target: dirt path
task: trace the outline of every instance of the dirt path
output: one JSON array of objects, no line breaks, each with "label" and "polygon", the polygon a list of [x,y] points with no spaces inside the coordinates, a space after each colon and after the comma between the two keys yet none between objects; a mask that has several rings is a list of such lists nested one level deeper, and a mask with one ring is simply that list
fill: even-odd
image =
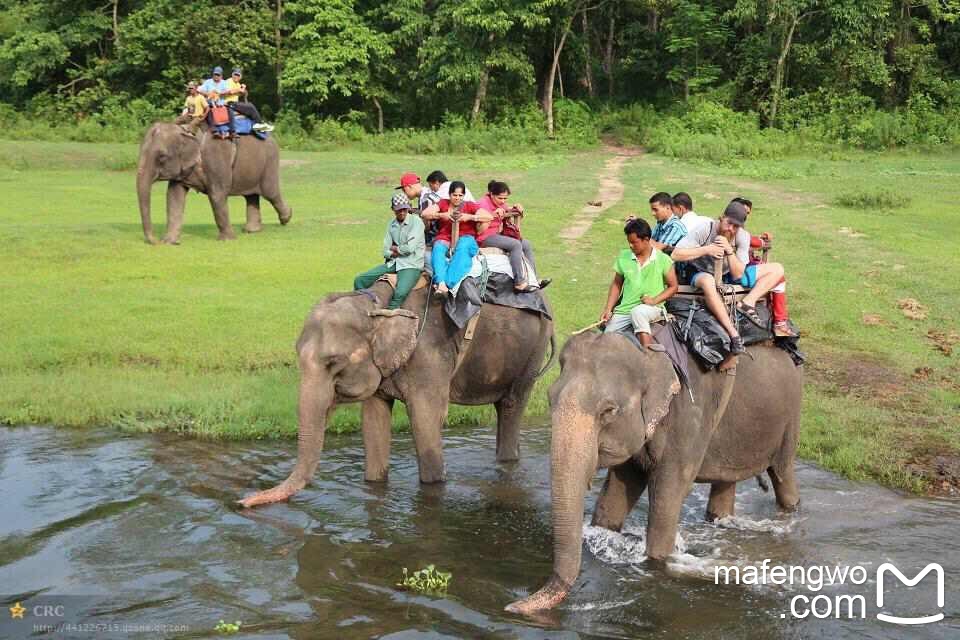
[{"label": "dirt path", "polygon": [[620,178],[622,168],[629,159],[642,155],[642,150],[638,148],[624,147],[616,147],[607,145],[604,150],[614,154],[605,164],[598,178],[600,185],[598,192],[590,204],[585,205],[573,219],[570,225],[560,233],[560,237],[567,242],[568,252],[573,252],[577,242],[589,229],[598,216],[604,211],[618,204],[623,198],[624,186]]}]

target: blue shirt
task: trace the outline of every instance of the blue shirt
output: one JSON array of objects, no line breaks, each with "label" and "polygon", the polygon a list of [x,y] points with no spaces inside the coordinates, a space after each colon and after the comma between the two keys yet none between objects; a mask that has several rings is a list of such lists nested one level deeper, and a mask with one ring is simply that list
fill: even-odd
[{"label": "blue shirt", "polygon": [[683,237],[687,235],[687,229],[676,215],[671,215],[668,219],[662,222],[658,222],[652,230],[651,238],[656,241],[671,246],[675,246]]},{"label": "blue shirt", "polygon": [[213,78],[208,78],[203,82],[199,88],[199,93],[208,94],[212,91],[216,91],[219,95],[221,100],[228,89],[228,84],[226,80],[215,81]]}]

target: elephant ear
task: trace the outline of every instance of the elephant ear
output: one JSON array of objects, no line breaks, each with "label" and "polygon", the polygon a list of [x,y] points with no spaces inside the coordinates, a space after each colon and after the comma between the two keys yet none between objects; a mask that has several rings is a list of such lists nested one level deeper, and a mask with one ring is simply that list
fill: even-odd
[{"label": "elephant ear", "polygon": [[398,310],[394,315],[376,315],[376,311],[371,313],[374,326],[371,339],[371,347],[374,363],[384,377],[388,377],[405,364],[413,353],[417,344],[418,316],[409,312],[403,314]]},{"label": "elephant ear", "polygon": [[644,354],[650,359],[650,373],[647,377],[641,403],[641,411],[647,439],[651,439],[658,425],[668,413],[673,399],[680,392],[681,386],[679,380],[668,357],[661,353]]},{"label": "elephant ear", "polygon": [[182,177],[188,176],[198,164],[200,160],[200,146],[199,142],[195,136],[182,130],[181,135],[178,139],[178,147],[177,151]]}]

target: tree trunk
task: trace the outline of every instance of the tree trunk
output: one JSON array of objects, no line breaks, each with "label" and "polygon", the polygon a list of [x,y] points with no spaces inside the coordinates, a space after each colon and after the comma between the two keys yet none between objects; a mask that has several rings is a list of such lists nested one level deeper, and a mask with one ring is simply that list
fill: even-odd
[{"label": "tree trunk", "polygon": [[118,13],[119,0],[113,0],[113,10],[112,14],[113,24],[113,31],[114,49],[118,48],[120,44],[119,28]]},{"label": "tree trunk", "polygon": [[384,134],[384,121],[382,105],[381,104],[377,97],[373,97],[372,100],[377,110],[378,118],[378,134]]},{"label": "tree trunk", "polygon": [[776,66],[773,80],[771,84],[771,104],[768,122],[768,126],[773,127],[775,126],[783,81],[785,64],[788,56],[795,30],[801,18],[802,17],[794,17],[786,34]]},{"label": "tree trunk", "polygon": [[554,84],[558,73],[560,56],[567,37],[571,30],[576,11],[571,14],[567,20],[562,34],[559,43],[555,45],[552,63],[544,86],[544,95],[542,105],[542,109],[546,117],[547,129],[548,135],[552,138],[554,134],[553,99]]},{"label": "tree trunk", "polygon": [[282,37],[281,32],[282,10],[282,0],[276,0],[275,35],[275,66],[276,88],[278,112],[282,107],[283,101],[281,83],[281,78],[282,62],[281,53]]},{"label": "tree trunk", "polygon": [[[485,61],[478,86],[471,114],[471,122],[476,123],[479,117],[483,102],[486,96],[490,72],[489,67]],[[495,37],[495,33],[490,33],[488,37],[488,49],[484,54],[489,54],[490,45],[494,42]]]},{"label": "tree trunk", "polygon": [[606,43],[605,54],[605,68],[608,78],[608,98],[612,100],[614,91],[614,66],[613,53],[616,21],[615,10],[611,9],[609,20],[608,38]]},{"label": "tree trunk", "polygon": [[486,95],[489,78],[489,69],[485,67],[481,75],[474,102],[471,115],[471,122],[476,123],[478,119],[481,108]]},{"label": "tree trunk", "polygon": [[594,99],[595,93],[593,80],[591,50],[590,41],[590,35],[587,11],[582,12],[582,25],[584,44],[584,61],[585,59],[583,84],[589,97]]}]

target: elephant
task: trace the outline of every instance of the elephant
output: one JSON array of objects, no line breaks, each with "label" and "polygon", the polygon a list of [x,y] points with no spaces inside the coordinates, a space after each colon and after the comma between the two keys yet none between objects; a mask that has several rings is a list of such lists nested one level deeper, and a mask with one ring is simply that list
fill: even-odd
[{"label": "elephant", "polygon": [[[337,404],[360,402],[366,482],[382,482],[387,480],[391,437],[391,416],[395,399],[406,404],[418,460],[420,482],[427,484],[445,481],[441,431],[450,402],[468,405],[494,404],[497,414],[496,459],[503,462],[519,459],[519,424],[535,380],[551,365],[554,356],[542,367],[548,345],[554,347],[553,322],[547,317],[530,311],[491,304],[483,305],[472,340],[466,340],[467,328],[459,329],[444,313],[440,299],[428,297],[426,288],[413,291],[399,310],[384,310],[392,295],[392,287],[382,280],[366,291],[331,294],[314,306],[305,321],[297,346],[301,376],[299,391],[297,461],[288,478],[274,488],[253,494],[239,501],[245,507],[286,500],[304,487],[316,471],[323,445],[325,428]],[[420,329],[419,310],[425,310],[426,317]]]},{"label": "elephant", "polygon": [[713,519],[733,514],[736,483],[767,471],[771,479],[779,508],[790,511],[799,505],[794,466],[799,428],[802,393],[802,368],[795,365],[788,353],[768,343],[751,346],[733,370],[706,370],[691,357],[689,392],[681,387],[667,354],[634,348],[626,337],[616,334],[583,334],[568,341],[561,353],[561,374],[549,390],[552,424],[551,469],[554,566],[550,579],[538,592],[507,606],[508,611],[527,614],[555,606],[567,596],[580,571],[584,496],[598,467],[609,470],[592,518],[593,525],[618,530],[646,488],[650,490],[645,554],[653,564],[661,564],[674,548],[682,504],[695,482],[712,484],[706,518]]},{"label": "elephant", "polygon": [[137,175],[137,193],[145,241],[156,245],[151,219],[150,191],[155,181],[167,181],[167,226],[163,243],[179,244],[187,191],[192,188],[208,196],[219,232],[219,240],[235,239],[235,235],[230,225],[227,197],[231,195],[243,195],[247,201],[245,232],[252,233],[261,231],[260,196],[264,196],[276,209],[281,225],[287,224],[292,216],[292,210],[284,201],[280,191],[278,146],[272,137],[262,141],[250,135],[239,136],[236,142],[216,138],[204,131],[194,135],[181,126],[170,122],[157,122],[148,130],[140,147]]}]

